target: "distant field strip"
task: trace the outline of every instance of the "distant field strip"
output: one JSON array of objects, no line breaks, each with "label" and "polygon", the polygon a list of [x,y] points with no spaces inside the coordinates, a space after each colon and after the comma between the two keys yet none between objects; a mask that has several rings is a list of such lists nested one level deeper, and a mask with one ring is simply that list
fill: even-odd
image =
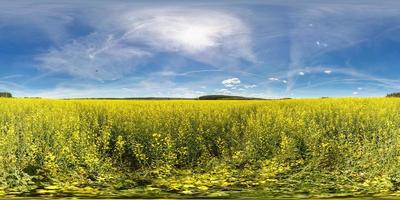
[{"label": "distant field strip", "polygon": [[134,197],[172,195],[203,197],[218,197],[231,195],[237,191],[258,191],[265,195],[347,195],[384,194],[397,195],[400,188],[400,98],[372,98],[368,99],[319,99],[264,101],[260,100],[244,101],[219,101],[173,100],[169,101],[83,100],[5,99],[0,99],[0,195],[39,196],[111,196]]}]

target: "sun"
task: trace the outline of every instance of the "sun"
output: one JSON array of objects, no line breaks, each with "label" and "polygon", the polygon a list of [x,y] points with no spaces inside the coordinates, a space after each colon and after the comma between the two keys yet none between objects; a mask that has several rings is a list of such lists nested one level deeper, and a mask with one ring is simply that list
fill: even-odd
[{"label": "sun", "polygon": [[218,30],[215,30],[215,28],[211,26],[193,25],[187,25],[178,30],[177,29],[177,33],[174,37],[175,41],[179,43],[182,47],[189,49],[193,51],[200,51],[208,48],[217,46],[218,44]]}]

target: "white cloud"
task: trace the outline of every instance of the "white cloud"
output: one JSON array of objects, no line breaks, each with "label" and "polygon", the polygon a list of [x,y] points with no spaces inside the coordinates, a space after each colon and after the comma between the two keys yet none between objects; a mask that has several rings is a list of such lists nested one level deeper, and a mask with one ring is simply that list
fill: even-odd
[{"label": "white cloud", "polygon": [[302,72],[297,73],[301,76],[304,76],[305,74],[305,73],[301,71]]},{"label": "white cloud", "polygon": [[221,94],[232,94],[232,92],[230,90],[226,89],[216,89],[215,92]]},{"label": "white cloud", "polygon": [[244,85],[244,88],[248,89],[249,88],[254,88],[258,86],[254,84],[251,85]]},{"label": "white cloud", "polygon": [[357,90],[363,90],[363,88],[362,87],[358,87]]},{"label": "white cloud", "polygon": [[287,82],[287,80],[282,80],[282,82],[286,84]]},{"label": "white cloud", "polygon": [[241,82],[239,78],[231,78],[229,79],[224,80],[221,82],[225,87],[229,87],[232,88],[240,84]]},{"label": "white cloud", "polygon": [[271,77],[267,80],[274,81],[278,81],[279,79],[275,77]]},{"label": "white cloud", "polygon": [[333,72],[330,70],[324,70],[324,73],[327,74],[331,74]]},{"label": "white cloud", "polygon": [[356,95],[360,94],[356,91],[355,91],[351,94]]},{"label": "white cloud", "polygon": [[328,44],[318,41],[316,41],[316,45],[318,46],[327,47],[328,45]]}]

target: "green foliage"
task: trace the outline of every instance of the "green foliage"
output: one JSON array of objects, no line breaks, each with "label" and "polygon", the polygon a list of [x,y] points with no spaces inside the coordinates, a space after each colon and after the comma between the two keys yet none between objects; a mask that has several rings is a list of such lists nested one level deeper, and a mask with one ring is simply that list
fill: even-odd
[{"label": "green foliage", "polygon": [[194,197],[223,197],[234,195],[234,191],[260,191],[263,196],[307,194],[313,196],[328,194],[346,195],[379,194],[397,194],[400,189],[400,102],[395,99],[331,99],[268,101],[130,101],[15,99],[0,99],[0,195],[10,194],[19,195],[82,196],[153,197],[183,195]]},{"label": "green foliage", "polygon": [[12,94],[8,92],[0,92],[0,99],[2,97],[11,98],[12,96]]},{"label": "green foliage", "polygon": [[387,94],[386,98],[387,97],[400,97],[400,93],[398,92],[394,93],[391,93]]}]

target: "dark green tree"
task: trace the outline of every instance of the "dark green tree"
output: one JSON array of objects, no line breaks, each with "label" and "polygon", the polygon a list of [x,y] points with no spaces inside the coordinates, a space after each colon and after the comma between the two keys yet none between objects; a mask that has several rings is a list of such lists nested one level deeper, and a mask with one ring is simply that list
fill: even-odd
[{"label": "dark green tree", "polygon": [[395,92],[397,93],[390,93],[385,96],[387,97],[400,97],[400,92]]},{"label": "dark green tree", "polygon": [[0,92],[0,97],[11,98],[12,96],[12,94],[8,92]]}]

